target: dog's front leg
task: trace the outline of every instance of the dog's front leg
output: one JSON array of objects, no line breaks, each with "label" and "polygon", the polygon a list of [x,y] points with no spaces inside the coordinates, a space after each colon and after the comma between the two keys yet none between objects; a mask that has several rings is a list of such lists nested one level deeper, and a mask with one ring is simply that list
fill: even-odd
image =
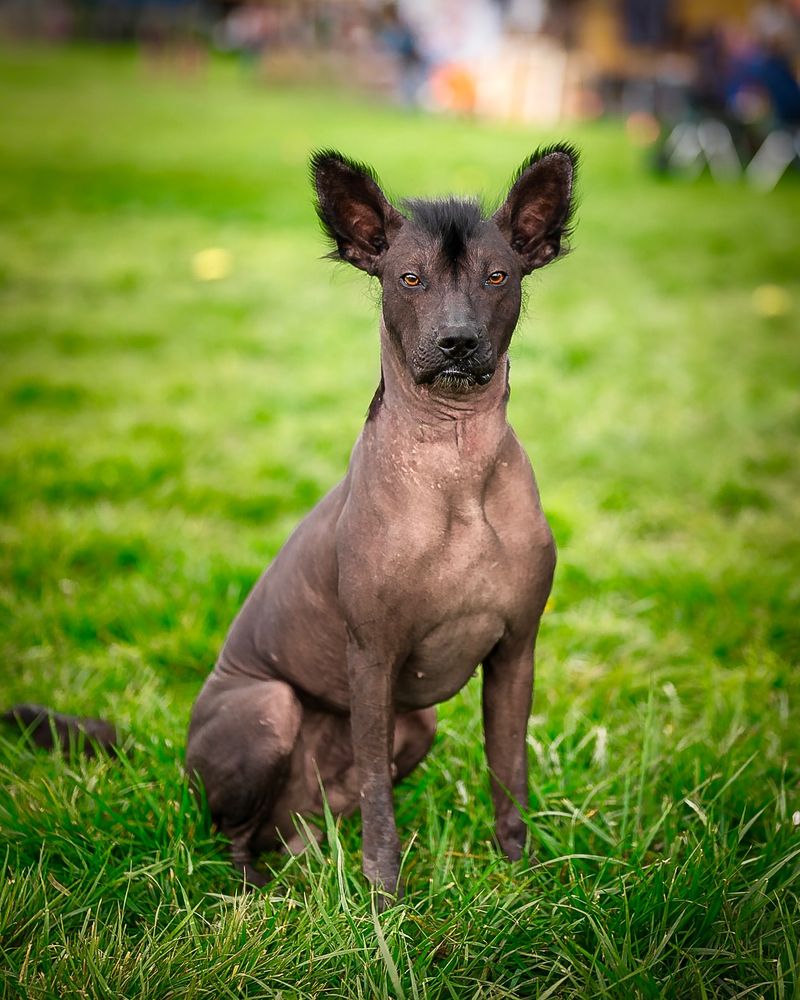
[{"label": "dog's front leg", "polygon": [[535,636],[521,640],[503,639],[483,664],[483,715],[485,742],[496,821],[496,840],[511,861],[521,858],[525,845],[526,829],[519,807],[528,808],[528,796],[526,734],[533,693],[533,659]]},{"label": "dog's front leg", "polygon": [[359,783],[362,824],[362,868],[366,877],[382,894],[379,898],[379,905],[382,909],[388,902],[388,896],[397,896],[400,854],[393,807],[391,765],[394,734],[393,679],[392,664],[376,655],[374,650],[353,640],[348,645],[347,653],[351,703],[351,723],[354,757]]}]

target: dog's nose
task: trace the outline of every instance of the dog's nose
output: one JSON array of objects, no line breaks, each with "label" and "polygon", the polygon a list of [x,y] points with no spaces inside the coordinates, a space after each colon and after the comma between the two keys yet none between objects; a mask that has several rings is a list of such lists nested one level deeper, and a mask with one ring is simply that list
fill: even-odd
[{"label": "dog's nose", "polygon": [[437,337],[436,344],[446,357],[454,359],[462,359],[468,357],[476,350],[479,340],[477,333],[467,327],[452,327],[440,331]]}]

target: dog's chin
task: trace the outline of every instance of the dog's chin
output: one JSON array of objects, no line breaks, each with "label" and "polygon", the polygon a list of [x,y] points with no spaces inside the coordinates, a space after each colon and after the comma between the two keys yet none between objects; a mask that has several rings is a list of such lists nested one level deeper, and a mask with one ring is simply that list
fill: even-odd
[{"label": "dog's chin", "polygon": [[458,395],[467,393],[486,384],[491,380],[493,372],[474,373],[453,367],[445,369],[435,374],[429,383],[433,389],[439,392]]}]

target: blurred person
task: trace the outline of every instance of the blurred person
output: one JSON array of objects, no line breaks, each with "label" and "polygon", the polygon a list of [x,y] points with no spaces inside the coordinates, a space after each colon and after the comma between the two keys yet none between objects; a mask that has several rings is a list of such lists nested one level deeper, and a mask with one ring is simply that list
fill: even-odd
[{"label": "blurred person", "polygon": [[744,167],[748,181],[765,190],[772,189],[793,162],[797,164],[800,151],[800,87],[790,54],[798,36],[792,29],[797,23],[795,10],[785,5],[765,4],[755,10],[747,24],[726,23],[708,32],[697,40],[695,81],[689,91],[689,116],[676,124],[656,154],[656,162],[661,169],[675,169],[697,173],[707,164],[714,176],[725,179],[738,175]]},{"label": "blurred person", "polygon": [[748,35],[740,37],[741,44],[732,61],[731,98],[735,107],[750,91],[761,95],[768,104],[773,123],[780,126],[800,127],[800,89],[794,64],[798,54],[798,30],[800,23],[798,12],[785,3],[760,4],[750,18]]},{"label": "blurred person", "polygon": [[414,30],[421,53],[430,65],[435,66],[452,62],[469,63],[495,51],[502,39],[503,21],[501,9],[491,0],[439,0],[435,4],[429,0],[403,0],[397,5],[405,20]]},{"label": "blurred person", "polygon": [[404,17],[416,33],[419,49],[430,70],[426,95],[427,103],[433,108],[470,115],[475,109],[477,89],[475,75],[476,62],[496,52],[503,37],[503,10],[492,0],[442,0],[434,5],[428,0],[401,0],[400,8]]},{"label": "blurred person", "polygon": [[399,97],[404,104],[414,106],[418,104],[421,91],[426,80],[428,71],[427,63],[423,55],[415,32],[411,26],[401,15],[396,3],[387,3],[381,8],[377,32],[378,38],[385,48],[394,58],[397,64],[399,73]]}]

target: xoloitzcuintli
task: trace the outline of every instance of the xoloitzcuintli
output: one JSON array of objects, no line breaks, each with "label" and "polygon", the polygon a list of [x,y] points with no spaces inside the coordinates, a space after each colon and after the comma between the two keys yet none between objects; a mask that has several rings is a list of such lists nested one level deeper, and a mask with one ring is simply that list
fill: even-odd
[{"label": "xoloitzcuintli", "polygon": [[193,709],[186,762],[203,782],[212,814],[231,841],[233,859],[252,884],[264,881],[253,864],[261,850],[285,843],[291,849],[302,846],[293,816],[322,813],[320,782],[334,815],[362,811],[363,872],[386,895],[397,892],[400,857],[391,786],[410,772],[429,751],[436,727],[435,705],[454,695],[483,663],[483,715],[498,842],[511,860],[521,857],[527,831],[519,809],[527,805],[526,729],[532,698],[534,642],[556,564],[553,540],[542,510],[530,464],[506,418],[509,344],[520,312],[522,276],[558,257],[572,214],[575,152],[561,145],[533,155],[519,171],[506,200],[489,219],[473,200],[408,200],[400,211],[387,201],[371,171],[333,151],[318,152],[311,161],[320,219],[335,248],[332,255],[378,277],[382,285],[381,380],[345,477],[302,521],[250,594]]}]

